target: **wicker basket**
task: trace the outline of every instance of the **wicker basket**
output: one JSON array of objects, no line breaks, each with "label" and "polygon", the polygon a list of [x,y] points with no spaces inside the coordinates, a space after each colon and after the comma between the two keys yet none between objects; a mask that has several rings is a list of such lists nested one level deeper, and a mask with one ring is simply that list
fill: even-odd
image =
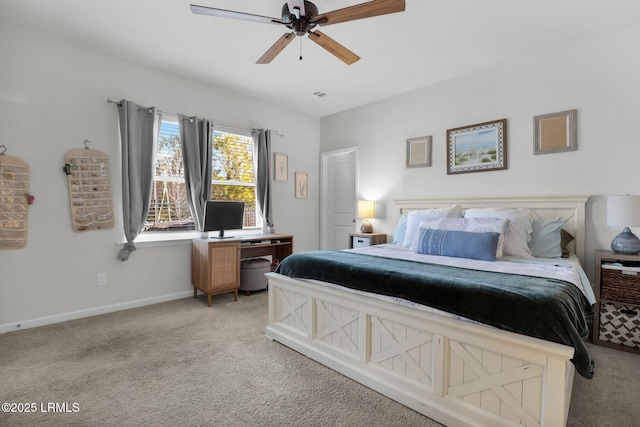
[{"label": "wicker basket", "polygon": [[601,290],[601,300],[615,301],[632,304],[637,304],[640,299],[640,269],[636,268],[614,267],[602,265]]}]

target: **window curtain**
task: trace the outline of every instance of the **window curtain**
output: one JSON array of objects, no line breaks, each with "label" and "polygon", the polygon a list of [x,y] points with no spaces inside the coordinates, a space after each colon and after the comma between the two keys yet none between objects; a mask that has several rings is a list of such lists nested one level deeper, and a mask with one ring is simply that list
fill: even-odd
[{"label": "window curtain", "polygon": [[204,213],[206,202],[211,196],[212,164],[212,123],[208,120],[178,114],[181,143],[183,154],[185,185],[186,183],[187,198],[197,231],[204,232]]},{"label": "window curtain", "polygon": [[142,107],[130,101],[122,100],[119,104],[119,115],[121,139],[123,218],[124,231],[127,242],[118,255],[119,260],[126,261],[131,253],[135,250],[134,239],[141,231],[149,210],[154,169],[154,149],[157,136],[157,115],[156,107]]},{"label": "window curtain", "polygon": [[263,220],[267,227],[267,231],[273,232],[274,228],[272,215],[270,179],[270,164],[269,160],[270,154],[270,144],[271,138],[269,130],[259,129],[253,129],[252,134],[254,142],[254,171],[256,182],[256,196],[258,208]]}]

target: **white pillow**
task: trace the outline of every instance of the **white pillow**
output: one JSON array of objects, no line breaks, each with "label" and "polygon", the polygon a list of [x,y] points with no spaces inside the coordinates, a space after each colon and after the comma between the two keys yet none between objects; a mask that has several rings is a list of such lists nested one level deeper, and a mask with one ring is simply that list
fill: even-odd
[{"label": "white pillow", "polygon": [[499,234],[495,257],[498,260],[502,258],[504,251],[504,247],[505,237],[508,231],[509,220],[504,218],[483,218],[449,218],[429,219],[423,220],[420,224],[414,241],[411,248],[415,251],[419,243],[420,229],[426,228],[431,229],[457,231],[462,231],[478,233],[485,233],[490,232]]},{"label": "white pillow", "polygon": [[401,214],[399,218],[393,238],[393,243],[396,244],[402,245],[406,234],[407,218],[407,214]]},{"label": "white pillow", "polygon": [[487,208],[469,208],[464,213],[464,218],[482,218],[487,217],[496,218],[504,218],[509,220],[508,230],[504,245],[504,255],[525,258],[534,258],[528,245],[533,231],[533,217],[532,212],[528,209]]},{"label": "white pillow", "polygon": [[453,217],[462,217],[461,208],[457,205],[452,205],[454,206],[443,208],[437,208],[422,210],[410,211],[407,215],[407,220],[405,237],[402,245],[408,248],[412,245],[415,237],[417,233],[420,222],[426,219],[431,219]]}]

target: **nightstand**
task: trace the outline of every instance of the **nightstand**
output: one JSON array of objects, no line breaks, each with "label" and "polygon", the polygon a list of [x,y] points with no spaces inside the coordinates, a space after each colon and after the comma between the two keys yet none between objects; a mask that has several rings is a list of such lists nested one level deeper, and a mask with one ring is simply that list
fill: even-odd
[{"label": "nightstand", "polygon": [[615,253],[611,251],[596,250],[596,272],[595,289],[596,301],[593,331],[593,340],[594,344],[610,347],[640,354],[640,256]]},{"label": "nightstand", "polygon": [[370,246],[380,244],[387,243],[387,237],[386,233],[349,233],[349,249],[354,248],[358,248]]}]

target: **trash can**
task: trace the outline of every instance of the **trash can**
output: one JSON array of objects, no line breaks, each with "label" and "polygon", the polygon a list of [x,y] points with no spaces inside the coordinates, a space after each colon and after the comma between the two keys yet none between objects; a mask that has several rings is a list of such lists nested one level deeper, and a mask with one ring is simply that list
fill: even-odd
[{"label": "trash can", "polygon": [[271,272],[271,262],[266,259],[260,259],[255,259],[242,260],[241,265],[240,284],[239,291],[245,291],[245,295],[250,295],[251,291],[263,290],[267,288],[268,284],[268,281],[265,274]]}]

